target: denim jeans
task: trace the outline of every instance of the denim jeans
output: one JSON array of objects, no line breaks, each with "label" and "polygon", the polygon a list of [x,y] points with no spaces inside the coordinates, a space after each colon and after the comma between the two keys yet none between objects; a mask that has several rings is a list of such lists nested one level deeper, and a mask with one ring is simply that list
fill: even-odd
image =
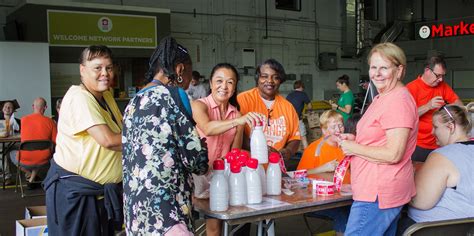
[{"label": "denim jeans", "polygon": [[351,208],[345,234],[349,236],[356,235],[364,236],[369,235],[378,235],[393,236],[396,234],[398,221],[402,207],[403,206],[385,209],[379,209],[378,205],[378,199],[374,202],[370,202],[354,201]]}]

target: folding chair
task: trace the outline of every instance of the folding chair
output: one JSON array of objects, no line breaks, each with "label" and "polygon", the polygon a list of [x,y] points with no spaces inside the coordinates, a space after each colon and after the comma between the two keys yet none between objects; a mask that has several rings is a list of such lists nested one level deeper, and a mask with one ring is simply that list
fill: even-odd
[{"label": "folding chair", "polygon": [[[18,157],[17,172],[16,187],[16,191],[18,191],[18,187],[20,188],[21,192],[21,196],[22,198],[26,196],[37,196],[44,195],[44,193],[40,194],[31,194],[27,195],[24,191],[23,186],[21,175],[21,151],[30,151],[49,150],[50,155],[49,158],[50,160],[53,154],[53,149],[54,143],[50,140],[28,140],[30,141],[25,141],[21,142],[19,150],[17,157]],[[33,183],[41,183],[36,181]]]},{"label": "folding chair", "polygon": [[403,234],[403,236],[421,236],[428,235],[433,236],[440,235],[438,236],[451,235],[474,235],[474,218],[461,218],[463,219],[446,220],[429,222],[417,223],[409,227]]}]

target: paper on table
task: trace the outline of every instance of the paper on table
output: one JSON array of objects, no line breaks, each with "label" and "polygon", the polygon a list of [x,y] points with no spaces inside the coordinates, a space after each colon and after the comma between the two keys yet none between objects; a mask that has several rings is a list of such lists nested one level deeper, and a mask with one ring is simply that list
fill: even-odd
[{"label": "paper on table", "polygon": [[291,205],[289,203],[273,199],[265,197],[263,197],[262,202],[258,204],[245,205],[248,207],[257,210],[267,209],[272,208],[284,206]]}]

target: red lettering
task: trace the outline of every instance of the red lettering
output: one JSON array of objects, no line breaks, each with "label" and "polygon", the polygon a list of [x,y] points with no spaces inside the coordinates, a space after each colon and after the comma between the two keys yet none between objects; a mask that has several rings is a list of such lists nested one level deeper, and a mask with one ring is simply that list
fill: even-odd
[{"label": "red lettering", "polygon": [[453,36],[453,27],[451,26],[445,26],[444,35],[444,36],[448,37]]},{"label": "red lettering", "polygon": [[454,28],[453,33],[453,35],[457,35],[457,32],[460,26],[458,25],[454,25],[453,28]]},{"label": "red lettering", "polygon": [[474,34],[474,24],[470,24],[469,29],[470,33],[473,34]]},{"label": "red lettering", "polygon": [[469,34],[468,27],[470,25],[469,23],[467,24],[464,23],[464,21],[461,21],[460,24],[460,34],[462,35]]},{"label": "red lettering", "polygon": [[433,25],[432,24],[431,31],[431,37],[437,37],[435,36],[443,37],[444,35],[444,25],[442,24],[437,25],[439,26]]}]

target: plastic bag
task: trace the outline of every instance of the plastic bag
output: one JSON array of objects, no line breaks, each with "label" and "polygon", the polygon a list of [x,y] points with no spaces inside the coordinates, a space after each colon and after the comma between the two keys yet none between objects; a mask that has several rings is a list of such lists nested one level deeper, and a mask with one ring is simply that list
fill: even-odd
[{"label": "plastic bag", "polygon": [[9,134],[7,133],[9,133],[6,125],[6,120],[0,120],[0,138],[8,137]]},{"label": "plastic bag", "polygon": [[208,199],[210,195],[209,188],[210,190],[210,183],[212,172],[209,172],[208,174],[197,176],[199,175],[192,174],[194,183],[194,196],[199,199]]}]

